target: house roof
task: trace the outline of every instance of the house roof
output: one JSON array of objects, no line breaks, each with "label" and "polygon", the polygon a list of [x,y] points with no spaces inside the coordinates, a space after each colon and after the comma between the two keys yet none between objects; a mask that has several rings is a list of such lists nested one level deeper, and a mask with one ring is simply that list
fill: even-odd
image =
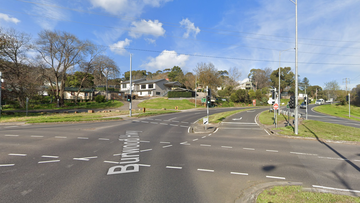
[{"label": "house roof", "polygon": [[144,84],[153,83],[157,83],[157,82],[165,80],[166,79],[160,79],[156,80],[151,80],[139,82],[138,84]]},{"label": "house roof", "polygon": [[177,87],[175,86],[180,87],[181,85],[181,83],[177,81],[173,82],[168,82],[163,84],[166,86]]},{"label": "house roof", "polygon": [[[132,83],[139,83],[147,79],[143,78],[142,79],[138,79],[132,80]],[[129,79],[128,81],[121,81],[121,85],[122,84],[130,83]]]},{"label": "house roof", "polygon": [[[63,90],[67,91],[76,92],[80,89],[79,88],[75,87],[65,87],[66,88]],[[88,88],[81,88],[80,92],[94,92],[94,89]]]}]

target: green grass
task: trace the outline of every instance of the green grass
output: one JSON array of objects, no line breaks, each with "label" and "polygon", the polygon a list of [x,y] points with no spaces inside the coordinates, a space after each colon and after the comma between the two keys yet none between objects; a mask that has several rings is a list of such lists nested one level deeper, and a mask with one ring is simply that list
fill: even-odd
[{"label": "green grass", "polygon": [[195,104],[191,102],[186,99],[180,100],[169,100],[166,98],[158,98],[154,99],[150,99],[142,102],[137,105],[142,108],[157,109],[161,109],[165,108],[168,110],[170,109],[175,110],[175,107],[178,106],[178,110],[184,110],[188,109],[195,108]]},{"label": "green grass", "polygon": [[210,115],[209,118],[209,123],[218,123],[222,121],[227,118],[227,117],[237,113],[250,110],[250,108],[246,109],[244,109],[232,111],[224,112]]},{"label": "green grass", "polygon": [[360,121],[360,107],[352,106],[350,108],[351,117],[349,119],[349,106],[347,105],[343,105],[334,104],[330,105],[323,105],[315,107],[314,110],[322,113],[334,116],[336,116],[340,117],[357,121]]},{"label": "green grass", "polygon": [[276,186],[265,190],[259,195],[257,199],[257,203],[281,202],[292,203],[304,202],[309,203],[317,203],[321,202],[334,203],[360,203],[360,198],[342,195],[338,195],[329,193],[323,193],[307,192],[303,191],[302,186]]},{"label": "green grass", "polygon": [[305,120],[299,126],[298,131],[298,135],[294,135],[294,130],[292,126],[283,127],[278,129],[280,134],[288,135],[290,136],[311,137],[319,139],[331,140],[336,141],[351,141],[360,142],[360,129],[358,128],[329,123],[319,121],[309,120]]},{"label": "green grass", "polygon": [[[274,121],[274,112],[265,111],[263,112],[259,115],[259,119],[260,123],[264,124],[265,125],[273,125]],[[281,114],[282,115],[277,115],[277,123],[280,124],[285,123],[283,122],[287,121],[287,117]]]}]

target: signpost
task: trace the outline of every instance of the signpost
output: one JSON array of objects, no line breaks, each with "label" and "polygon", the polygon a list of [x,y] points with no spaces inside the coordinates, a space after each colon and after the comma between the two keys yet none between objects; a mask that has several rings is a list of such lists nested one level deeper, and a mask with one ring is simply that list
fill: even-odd
[{"label": "signpost", "polygon": [[274,114],[275,128],[277,128],[277,115],[275,110],[278,110],[279,106],[276,102],[273,106],[274,110]]}]

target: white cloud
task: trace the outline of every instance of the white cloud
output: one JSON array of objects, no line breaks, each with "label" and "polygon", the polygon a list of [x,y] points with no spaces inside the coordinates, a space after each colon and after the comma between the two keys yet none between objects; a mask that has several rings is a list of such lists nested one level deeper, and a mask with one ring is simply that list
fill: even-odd
[{"label": "white cloud", "polygon": [[45,6],[48,5],[56,5],[58,4],[54,1],[50,0],[37,0],[38,3],[44,4],[45,5],[36,4],[34,5],[32,10],[29,11],[30,14],[34,14],[41,16],[45,16],[43,17],[36,17],[36,22],[44,29],[53,30],[57,24],[58,20],[57,19],[63,20],[67,20],[69,19],[67,14],[63,12],[64,11],[55,7]]},{"label": "white cloud", "polygon": [[124,41],[119,41],[116,43],[112,45],[110,45],[110,50],[120,55],[123,55],[127,53],[125,47],[129,46],[131,42],[132,41],[126,38]]},{"label": "white cloud", "polygon": [[182,54],[178,55],[175,51],[170,51],[164,50],[160,55],[155,58],[150,57],[150,62],[146,64],[142,65],[143,66],[153,69],[162,70],[166,68],[172,68],[173,66],[177,66],[184,67],[190,56]]},{"label": "white cloud", "polygon": [[123,12],[126,11],[129,6],[130,6],[128,0],[90,0],[90,1],[94,7],[100,7],[107,11],[108,12],[115,15]]},{"label": "white cloud", "polygon": [[10,17],[10,16],[6,14],[0,13],[0,21],[1,19],[7,22],[11,22],[16,24],[20,22],[20,20],[16,18]]},{"label": "white cloud", "polygon": [[158,7],[162,4],[160,3],[164,3],[172,1],[173,0],[143,0],[144,3],[148,5],[150,5],[154,7]]},{"label": "white cloud", "polygon": [[131,30],[129,33],[130,36],[136,38],[138,38],[142,36],[143,35],[152,35],[156,37],[162,36],[165,34],[165,30],[162,27],[162,23],[161,23],[157,20],[154,21],[150,20],[148,21],[144,20],[140,20],[142,21],[133,22],[132,25]]},{"label": "white cloud", "polygon": [[188,38],[190,34],[191,33],[195,34],[194,35],[195,38],[196,36],[200,31],[199,27],[195,27],[194,23],[192,23],[189,19],[185,18],[187,19],[183,19],[180,23],[180,25],[186,28],[187,30],[184,34],[183,36],[186,38]]},{"label": "white cloud", "polygon": [[154,39],[149,38],[145,38],[145,42],[146,41],[151,44],[155,44],[156,40]]}]

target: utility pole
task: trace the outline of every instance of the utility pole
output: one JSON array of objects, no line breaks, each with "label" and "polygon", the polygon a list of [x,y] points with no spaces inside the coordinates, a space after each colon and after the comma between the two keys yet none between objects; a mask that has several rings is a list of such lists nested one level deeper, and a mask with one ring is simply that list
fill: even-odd
[{"label": "utility pole", "polygon": [[297,0],[293,1],[294,0],[290,0],[291,2],[295,4],[295,16],[296,14],[295,21],[295,32],[296,30],[295,37],[295,134],[298,135],[298,32],[297,7]]},{"label": "utility pole", "polygon": [[0,70],[0,119],[1,117],[2,109],[2,105],[1,101],[3,100],[1,100],[2,96],[1,98],[2,84],[2,73]]},{"label": "utility pole", "polygon": [[130,54],[130,96],[129,111],[129,115],[131,118],[132,114],[132,54]]},{"label": "utility pole", "polygon": [[348,94],[349,108],[349,119],[351,117],[350,114],[350,93]]},{"label": "utility pole", "polygon": [[344,78],[343,80],[343,84],[344,82],[346,86],[346,93],[347,91],[347,84],[350,84],[350,79],[348,78]]},{"label": "utility pole", "polygon": [[195,109],[196,107],[196,98],[197,92],[196,85],[197,79],[197,75],[195,75]]},{"label": "utility pole", "polygon": [[306,101],[305,105],[306,103],[306,121],[308,118],[308,97],[306,93],[306,84],[305,86],[305,91]]}]

